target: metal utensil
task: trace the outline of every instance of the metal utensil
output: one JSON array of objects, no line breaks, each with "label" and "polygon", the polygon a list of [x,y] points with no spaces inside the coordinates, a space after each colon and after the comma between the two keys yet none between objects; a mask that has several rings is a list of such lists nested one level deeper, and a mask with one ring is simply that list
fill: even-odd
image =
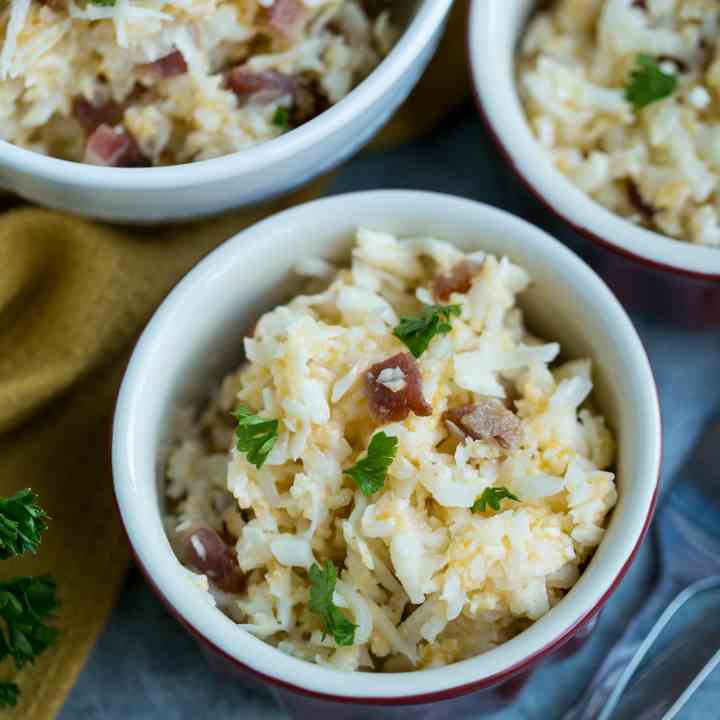
[{"label": "metal utensil", "polygon": [[[654,520],[652,536],[658,559],[658,573],[647,604],[629,624],[625,632],[606,657],[592,681],[575,706],[564,716],[563,720],[609,720],[641,663],[670,621],[685,604],[699,593],[720,585],[720,419],[716,418],[706,429],[668,491]],[[720,661],[720,638],[718,638],[716,652],[679,692],[675,687],[657,688],[659,697],[654,701],[652,712],[647,718],[671,720]]]}]

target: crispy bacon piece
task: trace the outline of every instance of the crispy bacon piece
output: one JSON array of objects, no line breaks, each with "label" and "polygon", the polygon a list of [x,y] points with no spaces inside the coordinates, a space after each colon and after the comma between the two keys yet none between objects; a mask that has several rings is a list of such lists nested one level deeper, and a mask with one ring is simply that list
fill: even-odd
[{"label": "crispy bacon piece", "polygon": [[86,146],[83,162],[96,165],[115,167],[134,167],[148,165],[147,160],[142,154],[133,138],[122,128],[114,128],[106,124],[101,124],[89,137]]},{"label": "crispy bacon piece", "polygon": [[502,448],[507,449],[516,445],[520,435],[520,420],[512,411],[508,410],[500,399],[492,397],[482,397],[476,402],[449,409],[443,415],[446,424],[450,424],[474,439],[494,439]]},{"label": "crispy bacon piece", "polygon": [[151,63],[148,63],[145,67],[154,74],[161,78],[171,78],[186,73],[188,68],[185,60],[181,52],[176,50],[168,54]]},{"label": "crispy bacon piece", "polygon": [[[365,374],[365,390],[368,400],[372,416],[380,424],[404,420],[411,411],[419,416],[428,416],[432,414],[432,408],[423,397],[421,376],[416,361],[410,353],[400,353],[370,367]],[[378,377],[384,369],[399,368],[404,377],[404,385],[396,390],[391,389],[378,381]]]},{"label": "crispy bacon piece", "polygon": [[262,21],[272,35],[279,39],[284,40],[292,38],[299,30],[307,14],[307,10],[305,4],[300,0],[274,0],[271,6],[263,9],[263,16]]},{"label": "crispy bacon piece", "polygon": [[447,300],[453,292],[465,293],[470,289],[474,275],[478,272],[480,265],[470,261],[464,260],[453,266],[448,273],[436,275],[433,281],[433,292],[436,297],[441,300]]},{"label": "crispy bacon piece", "polygon": [[259,93],[267,94],[269,99],[288,94],[294,97],[298,89],[297,82],[291,77],[275,71],[254,72],[239,66],[232,69],[227,75],[227,86],[242,99],[244,99]]},{"label": "crispy bacon piece", "polygon": [[93,133],[101,124],[111,125],[115,125],[123,121],[125,106],[114,101],[110,100],[100,105],[96,105],[82,97],[76,97],[73,101],[73,114],[88,134]]},{"label": "crispy bacon piece", "polygon": [[206,526],[202,525],[192,529],[181,537],[180,558],[182,562],[196,572],[206,575],[213,583],[226,592],[240,592],[244,586],[244,577],[238,565],[236,554],[214,530]]}]

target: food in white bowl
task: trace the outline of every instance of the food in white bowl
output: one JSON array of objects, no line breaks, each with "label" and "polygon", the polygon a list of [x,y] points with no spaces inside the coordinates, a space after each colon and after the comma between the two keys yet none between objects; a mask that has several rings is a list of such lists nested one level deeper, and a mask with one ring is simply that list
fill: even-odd
[{"label": "food in white bowl", "polygon": [[166,469],[170,537],[191,581],[208,592],[208,599],[242,627],[294,657],[345,670],[397,672],[441,666],[478,655],[511,639],[553,608],[574,585],[604,534],[607,514],[616,503],[614,440],[602,414],[592,405],[592,361],[559,357],[560,344],[537,338],[527,330],[516,300],[531,283],[530,274],[509,259],[480,251],[464,253],[450,243],[424,236],[399,240],[390,233],[359,229],[349,268],[339,270],[323,260],[302,260],[299,271],[314,277],[309,291],[263,315],[244,344],[247,361],[226,377],[204,412],[184,411]]},{"label": "food in white bowl", "polygon": [[718,100],[720,89],[720,63],[716,50],[720,7],[715,1],[681,0],[672,3],[659,0],[561,0],[537,12],[525,30],[518,48],[517,82],[532,130],[559,170],[590,197],[622,217],[676,239],[711,247],[720,247],[720,132]]},{"label": "food in white bowl", "polygon": [[[585,627],[611,595],[631,563],[650,521],[658,486],[661,435],[657,394],[646,354],[627,314],[598,276],[573,253],[541,230],[500,210],[471,201],[435,193],[402,191],[376,191],[335,196],[294,207],[244,230],[207,256],[177,285],[152,318],[133,352],[118,398],[113,431],[113,476],[120,515],[138,564],[163,602],[211,653],[213,658],[247,684],[250,674],[271,686],[284,703],[295,708],[301,695],[315,695],[318,710],[325,701],[360,703],[350,711],[355,718],[385,716],[378,707],[448,701],[440,710],[464,717],[459,696],[472,692],[472,708],[509,704],[509,680],[517,689],[517,677]],[[428,236],[447,239],[464,253],[484,252],[509,259],[529,273],[533,282],[515,298],[533,335],[559,341],[567,358],[593,358],[593,398],[616,438],[615,480],[619,500],[606,521],[604,536],[574,586],[557,604],[515,637],[464,661],[406,672],[346,672],[291,656],[252,634],[209,602],[211,595],[192,581],[170,546],[165,520],[171,511],[164,494],[168,456],[174,445],[173,419],[183,407],[201,411],[223,377],[241,365],[244,341],[264,312],[271,311],[304,290],[293,269],[315,256],[338,267],[347,267],[356,230],[361,225],[402,238]]]},{"label": "food in white bowl", "polygon": [[368,0],[368,8],[390,10],[390,25],[399,33],[396,42],[377,67],[346,96],[311,120],[288,132],[230,154],[195,162],[163,166],[132,168],[101,166],[72,162],[40,153],[0,140],[0,189],[15,193],[32,202],[80,215],[122,223],[166,223],[206,216],[253,204],[288,191],[331,169],[359,150],[389,119],[415,86],[434,53],[443,31],[452,0],[395,0],[389,5],[382,0]]},{"label": "food in white bowl", "polygon": [[124,167],[186,163],[226,155],[273,138],[307,121],[346,96],[386,56],[397,37],[386,9],[371,19],[359,0],[11,0],[0,17],[0,138],[42,154],[98,165]]}]

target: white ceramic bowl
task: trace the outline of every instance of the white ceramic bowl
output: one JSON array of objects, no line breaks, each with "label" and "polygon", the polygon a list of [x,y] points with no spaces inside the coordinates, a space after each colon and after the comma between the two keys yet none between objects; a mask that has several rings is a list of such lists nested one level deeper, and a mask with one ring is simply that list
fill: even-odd
[{"label": "white ceramic bowl", "polygon": [[[515,52],[531,13],[538,4],[538,0],[472,0],[469,13],[468,42],[471,74],[481,112],[508,161],[532,192],[585,237],[633,262],[632,268],[660,271],[647,282],[647,292],[660,297],[664,291],[683,295],[675,303],[686,305],[687,311],[710,314],[715,322],[720,322],[720,250],[678,241],[639,226],[611,212],[585,194],[556,169],[532,133],[518,95],[515,74]],[[662,273],[688,278],[695,282],[657,286]]]},{"label": "white ceramic bowl", "polygon": [[[449,697],[504,681],[562,643],[598,611],[624,573],[648,525],[656,495],[661,448],[660,418],[655,384],[643,346],[625,312],[598,276],[568,249],[537,228],[498,209],[446,195],[409,191],[377,191],[330,197],[290,209],[261,222],[229,240],[198,264],[173,290],[152,319],[134,350],[118,399],[113,436],[114,483],[121,516],[137,560],[164,601],[190,629],[232,664],[251,669],[268,682],[335,700],[398,704]],[[199,407],[218,378],[242,361],[242,337],[252,328],[260,314],[295,295],[299,286],[291,270],[302,257],[319,256],[336,261],[346,259],[358,224],[403,235],[429,234],[455,243],[465,250],[483,249],[508,256],[529,270],[534,282],[521,299],[530,327],[547,339],[559,340],[567,356],[588,356],[594,359],[597,399],[617,437],[619,499],[605,537],[579,582],[557,606],[516,638],[480,656],[446,667],[399,674],[344,673],[292,658],[242,630],[218,610],[209,606],[203,593],[189,584],[168,543],[162,523],[162,470],[175,408],[192,403]]]},{"label": "white ceramic bowl", "polygon": [[382,63],[344,99],[314,119],[278,138],[224,157],[189,164],[152,168],[114,168],[98,167],[50,158],[0,140],[0,186],[36,203],[78,214],[111,221],[139,223],[176,221],[210,215],[256,202],[289,190],[332,168],[357,151],[378,131],[412,90],[431,58],[440,39],[452,0],[402,0],[394,4],[393,18],[405,26],[402,36]]}]

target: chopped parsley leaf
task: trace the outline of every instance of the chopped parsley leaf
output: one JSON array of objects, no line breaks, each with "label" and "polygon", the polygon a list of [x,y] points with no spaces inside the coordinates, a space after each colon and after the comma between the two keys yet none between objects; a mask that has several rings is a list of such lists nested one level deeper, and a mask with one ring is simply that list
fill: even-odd
[{"label": "chopped parsley leaf", "polygon": [[309,570],[309,576],[311,583],[309,609],[319,615],[322,621],[324,633],[331,635],[339,646],[353,646],[356,626],[340,610],[334,603],[333,596],[337,581],[337,571],[332,561],[326,560],[323,568],[314,563]]},{"label": "chopped parsley leaf", "polygon": [[289,111],[284,107],[278,106],[274,115],[273,120],[273,124],[278,127],[284,130],[288,130],[290,127]]},{"label": "chopped parsley leaf", "polygon": [[360,460],[352,467],[343,472],[353,478],[361,491],[365,496],[369,497],[374,493],[382,489],[387,472],[395,457],[398,443],[397,438],[380,431],[373,436],[369,444],[366,456]]},{"label": "chopped parsley leaf", "polygon": [[232,413],[237,421],[237,426],[235,430],[236,446],[238,450],[247,454],[248,461],[259,469],[263,465],[274,445],[278,435],[279,420],[268,420],[260,417],[252,412],[248,407],[242,405]]},{"label": "chopped parsley leaf", "polygon": [[632,71],[625,89],[625,97],[634,107],[637,111],[650,104],[671,95],[677,87],[677,76],[663,71],[654,58],[645,54],[638,54],[636,58],[636,65]]},{"label": "chopped parsley leaf", "polygon": [[505,487],[489,487],[484,489],[482,495],[474,503],[471,508],[472,513],[484,512],[488,506],[495,511],[499,511],[501,506],[501,501],[504,499],[519,501],[519,498],[516,496]]},{"label": "chopped parsley leaf", "polygon": [[419,358],[428,347],[431,341],[436,335],[448,333],[451,329],[450,320],[451,316],[458,316],[462,313],[460,305],[426,305],[419,316],[401,318],[399,325],[395,328],[394,333],[410,350],[415,358]]}]

